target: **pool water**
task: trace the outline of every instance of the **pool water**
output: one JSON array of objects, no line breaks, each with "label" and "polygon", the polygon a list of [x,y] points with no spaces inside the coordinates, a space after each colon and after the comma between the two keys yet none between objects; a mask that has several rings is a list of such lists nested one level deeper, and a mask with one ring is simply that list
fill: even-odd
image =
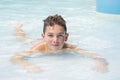
[{"label": "pool water", "polygon": [[[109,14],[105,14],[96,12],[96,7],[95,0],[43,0],[23,0],[1,0],[0,3],[0,42],[1,40],[0,49],[0,80],[119,80],[120,78],[119,73],[120,75],[120,69],[119,71],[120,64],[119,59],[120,61],[120,35],[119,37],[120,31],[120,15]],[[30,48],[33,45],[30,43],[24,43],[20,42],[15,38],[14,33],[14,24],[19,23],[23,23],[24,26],[23,29],[26,32],[27,36],[32,38],[39,39],[42,32],[43,24],[43,19],[44,19],[49,15],[53,15],[55,14],[59,14],[63,16],[67,22],[68,31],[70,35],[68,41],[70,43],[76,45],[81,48],[95,52],[103,57],[109,62],[109,72],[102,74],[91,70],[93,64],[91,59],[85,58],[75,54],[71,53],[56,55],[43,56],[32,57],[27,60],[39,66],[43,69],[43,72],[39,73],[29,73],[20,67],[11,63],[10,61],[10,57],[14,55],[18,52],[21,52]]]}]

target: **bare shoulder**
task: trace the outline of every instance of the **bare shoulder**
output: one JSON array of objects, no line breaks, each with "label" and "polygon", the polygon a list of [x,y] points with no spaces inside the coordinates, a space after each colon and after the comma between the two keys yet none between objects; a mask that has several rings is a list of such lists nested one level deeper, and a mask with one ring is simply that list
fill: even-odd
[{"label": "bare shoulder", "polygon": [[64,48],[75,49],[76,47],[76,46],[71,44],[65,43]]},{"label": "bare shoulder", "polygon": [[45,42],[40,42],[36,44],[29,50],[32,51],[45,51],[45,44],[46,46]]}]

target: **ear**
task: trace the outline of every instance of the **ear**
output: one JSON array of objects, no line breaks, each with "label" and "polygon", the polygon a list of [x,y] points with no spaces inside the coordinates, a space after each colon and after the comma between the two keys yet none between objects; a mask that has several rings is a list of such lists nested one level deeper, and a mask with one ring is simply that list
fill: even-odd
[{"label": "ear", "polygon": [[42,40],[44,40],[45,34],[43,33],[41,34]]},{"label": "ear", "polygon": [[68,39],[69,34],[67,32],[65,35],[65,41],[69,40]]}]

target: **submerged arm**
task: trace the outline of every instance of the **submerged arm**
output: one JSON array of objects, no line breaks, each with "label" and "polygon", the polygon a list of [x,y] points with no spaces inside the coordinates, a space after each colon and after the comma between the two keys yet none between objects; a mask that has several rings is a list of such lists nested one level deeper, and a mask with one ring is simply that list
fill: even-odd
[{"label": "submerged arm", "polygon": [[78,53],[82,55],[93,59],[94,63],[93,71],[94,70],[98,72],[102,72],[103,73],[108,71],[107,65],[108,65],[107,61],[103,58],[94,53],[92,53],[92,52],[80,49],[74,49],[73,51],[76,53]]},{"label": "submerged arm", "polygon": [[33,72],[39,72],[40,71],[39,67],[38,67],[35,65],[28,62],[24,60],[24,57],[27,57],[31,55],[33,53],[30,51],[24,51],[26,52],[19,53],[11,57],[11,60],[13,63],[21,66],[28,71]]},{"label": "submerged arm", "polygon": [[98,55],[92,52],[82,49],[81,49],[74,47],[75,48],[71,49],[71,51],[82,55],[83,56],[88,57],[93,59],[99,57]]}]

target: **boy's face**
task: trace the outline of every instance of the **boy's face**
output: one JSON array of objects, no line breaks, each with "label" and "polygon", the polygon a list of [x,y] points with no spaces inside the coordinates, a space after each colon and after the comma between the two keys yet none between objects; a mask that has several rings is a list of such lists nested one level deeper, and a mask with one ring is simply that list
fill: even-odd
[{"label": "boy's face", "polygon": [[63,48],[64,44],[67,39],[68,35],[69,34],[65,33],[64,28],[59,25],[55,24],[54,26],[47,26],[45,31],[46,32],[42,34],[43,39],[46,43],[49,50],[58,51],[56,50],[61,50]]}]

